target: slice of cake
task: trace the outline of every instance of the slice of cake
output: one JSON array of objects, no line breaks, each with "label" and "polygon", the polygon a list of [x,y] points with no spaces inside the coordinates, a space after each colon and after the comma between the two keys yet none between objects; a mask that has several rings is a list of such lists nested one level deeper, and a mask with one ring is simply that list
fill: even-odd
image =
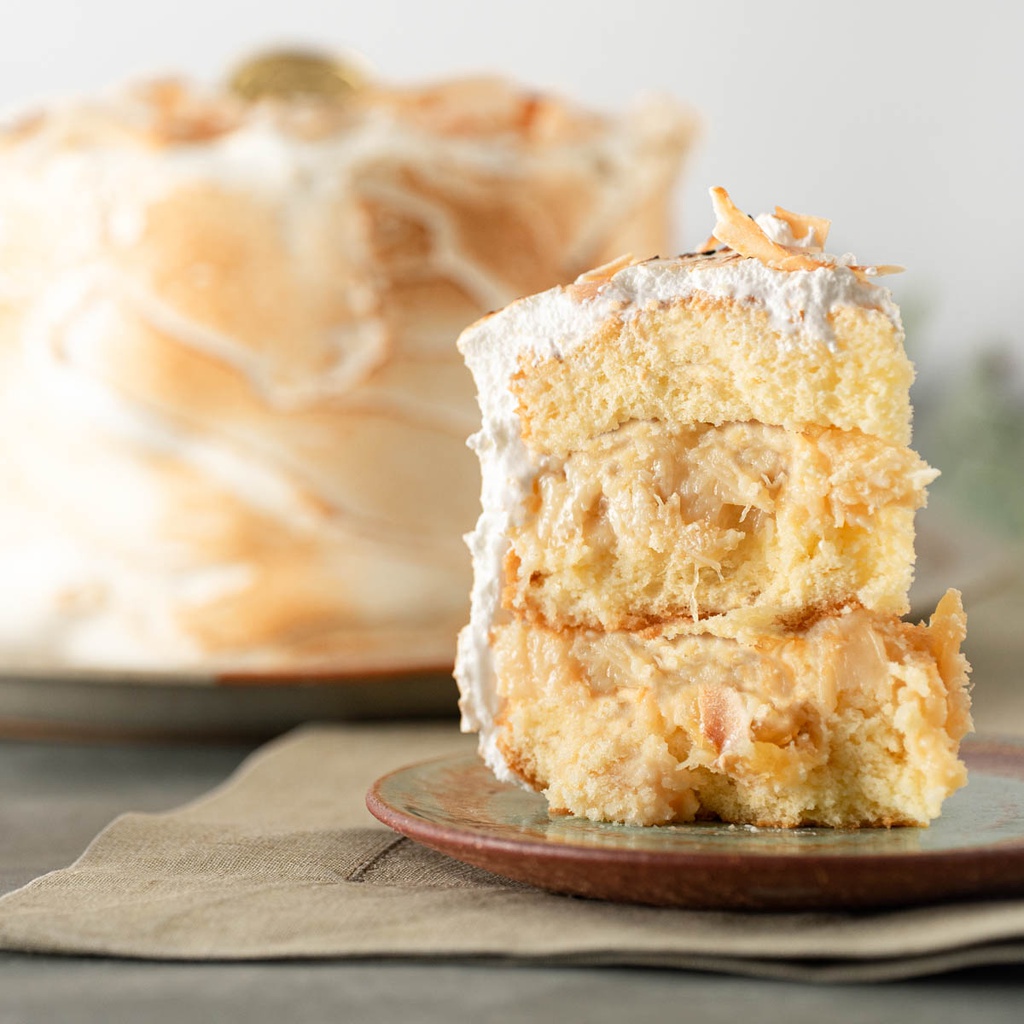
[{"label": "slice of cake", "polygon": [[469,539],[475,573],[470,624],[461,633],[457,669],[465,731],[479,730],[483,756],[496,774],[545,792],[551,809],[601,820],[652,824],[706,817],[767,826],[926,824],[967,777],[957,747],[970,725],[960,594],[950,590],[926,626],[904,623],[914,558],[914,514],[936,474],[910,448],[909,364],[898,311],[872,269],[822,253],[828,222],[783,211],[753,220],[738,212],[722,189],[711,190],[718,220],[708,251],[667,260],[618,261],[559,288],[519,301],[464,331],[459,345],[476,379],[484,426],[471,440],[483,470],[482,515]]},{"label": "slice of cake", "polygon": [[[451,665],[467,606],[470,569],[460,537],[478,514],[479,472],[463,441],[477,421],[472,381],[453,343],[460,330],[488,310],[573,277],[628,247],[649,255],[665,243],[672,186],[694,128],[690,114],[670,101],[645,100],[629,118],[608,118],[502,80],[474,79],[401,87],[366,78],[336,92],[262,94],[267,61],[249,67],[243,92],[163,80],[44,104],[0,127],[0,660],[4,667],[351,673]],[[315,82],[337,83],[333,65],[291,57],[268,65],[275,76],[320,73]]]}]

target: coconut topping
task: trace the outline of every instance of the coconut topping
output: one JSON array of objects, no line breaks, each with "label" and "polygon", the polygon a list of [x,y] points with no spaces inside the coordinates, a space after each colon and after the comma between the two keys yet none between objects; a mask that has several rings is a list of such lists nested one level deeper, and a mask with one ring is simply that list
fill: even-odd
[{"label": "coconut topping", "polygon": [[[717,221],[711,236],[701,251],[714,250],[716,242],[745,258],[755,258],[769,268],[788,272],[809,271],[836,265],[837,261],[823,252],[831,222],[824,218],[793,213],[776,205],[774,216],[763,216],[755,219],[743,213],[733,202],[724,187],[711,187],[710,194]],[[844,264],[860,279],[901,272],[904,268],[895,265],[861,266]]]}]

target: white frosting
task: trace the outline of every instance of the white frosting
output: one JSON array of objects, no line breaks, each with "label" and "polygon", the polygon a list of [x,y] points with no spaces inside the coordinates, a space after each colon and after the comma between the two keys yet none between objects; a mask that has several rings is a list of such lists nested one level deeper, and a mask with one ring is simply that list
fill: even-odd
[{"label": "white frosting", "polygon": [[[429,252],[408,254],[408,280],[450,280],[482,311],[509,303],[520,290],[459,235],[447,195],[477,172],[533,187],[562,170],[598,186],[598,205],[575,237],[551,241],[582,260],[616,228],[635,197],[645,198],[653,171],[675,164],[653,150],[678,149],[679,111],[659,110],[554,147],[525,145],[517,138],[432,133],[372,105],[332,133],[306,140],[263,111],[254,108],[233,129],[203,140],[146,145],[147,111],[116,98],[48,105],[41,123],[0,144],[0,256],[9,245],[15,257],[0,261],[0,296],[18,315],[0,336],[0,565],[0,661],[176,669],[211,662],[179,623],[179,612],[251,586],[258,564],[242,560],[207,563],[180,521],[170,542],[167,520],[180,510],[180,474],[161,477],[160,467],[170,462],[200,482],[207,510],[221,494],[254,518],[279,524],[280,534],[318,545],[319,563],[337,571],[338,632],[402,625],[438,633],[430,652],[391,647],[384,661],[411,665],[449,658],[453,625],[464,613],[467,565],[457,534],[473,516],[474,466],[461,444],[473,416],[471,392],[454,374],[423,380],[438,366],[462,367],[451,341],[457,329],[446,310],[418,336],[415,324],[399,337],[389,326],[380,271],[367,245],[359,202],[373,196],[424,227]],[[331,250],[343,253],[351,273],[338,282],[350,315],[326,333],[329,364],[290,345],[261,348],[197,319],[120,263],[117,256],[145,239],[152,206],[195,183],[258,199],[273,211],[277,236],[296,272],[317,280],[320,258],[310,243],[328,216],[352,203],[352,216],[332,216]],[[151,407],[113,385],[107,341],[129,315],[179,349],[241,379],[262,407],[283,420],[309,413],[300,433],[265,436],[198,432],[165,410]],[[359,450],[373,424],[382,424],[381,459],[304,459],[304,452]],[[436,200],[401,190],[402,167],[442,184]],[[199,253],[186,271],[199,286],[210,274]],[[32,261],[45,243],[42,272]],[[426,334],[444,330],[445,345]],[[421,510],[432,501],[432,522]]]},{"label": "white frosting", "polygon": [[834,351],[834,334],[828,316],[838,308],[849,306],[878,309],[899,325],[899,311],[886,288],[861,280],[847,267],[857,262],[851,254],[820,257],[830,265],[814,271],[777,271],[752,258],[691,268],[670,259],[655,259],[629,266],[615,274],[593,299],[580,303],[558,289],[519,301],[469,329],[460,341],[462,351],[473,345],[477,332],[488,334],[487,346],[494,347],[496,335],[504,339],[499,345],[516,345],[516,359],[522,351],[546,350],[555,356],[573,350],[620,307],[625,307],[624,317],[631,317],[652,303],[683,299],[698,292],[712,297],[755,302],[767,311],[771,326],[780,333],[780,352],[823,344]]},{"label": "white frosting", "polygon": [[[460,632],[455,675],[460,687],[463,731],[479,731],[481,754],[498,777],[510,781],[514,778],[495,743],[493,724],[498,708],[490,635],[492,626],[501,621],[500,598],[508,535],[542,466],[532,459],[522,440],[522,427],[509,383],[525,354],[536,360],[562,357],[580,346],[613,316],[628,321],[654,303],[681,300],[695,294],[752,302],[765,309],[779,337],[779,357],[793,349],[820,346],[833,351],[835,339],[828,316],[842,306],[878,309],[899,326],[899,313],[887,289],[860,280],[847,266],[856,264],[853,257],[822,257],[829,265],[813,271],[778,272],[754,258],[694,265],[666,258],[631,265],[614,274],[593,296],[580,301],[562,287],[521,300],[465,330],[458,343],[476,382],[483,425],[468,441],[480,460],[483,480],[480,518],[466,540],[472,556],[474,577],[470,623]],[[786,224],[786,232],[770,224],[783,244],[795,244]]]}]

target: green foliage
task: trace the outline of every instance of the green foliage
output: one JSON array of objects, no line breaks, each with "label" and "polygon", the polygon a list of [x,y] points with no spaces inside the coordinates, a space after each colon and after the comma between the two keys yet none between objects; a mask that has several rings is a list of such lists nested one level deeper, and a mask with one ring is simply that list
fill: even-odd
[{"label": "green foliage", "polygon": [[979,523],[1010,537],[1024,538],[1024,392],[1010,348],[988,348],[958,380],[948,380],[941,390],[920,401],[916,418],[915,441],[922,455],[944,475],[929,489]]}]

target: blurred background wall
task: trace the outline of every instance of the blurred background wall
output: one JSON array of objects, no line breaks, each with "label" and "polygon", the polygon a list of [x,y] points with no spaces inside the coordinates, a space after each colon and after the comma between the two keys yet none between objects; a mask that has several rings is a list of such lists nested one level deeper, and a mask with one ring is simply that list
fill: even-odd
[{"label": "blurred background wall", "polygon": [[913,328],[909,343],[925,384],[995,341],[1024,354],[1018,314],[1017,255],[1024,233],[1024,145],[1022,135],[1024,5],[985,0],[955,6],[878,0],[855,3],[653,0],[617,4],[571,0],[522,0],[504,5],[463,0],[331,2],[327,0],[182,0],[153,4],[126,0],[35,0],[7,8],[0,40],[0,105],[52,92],[99,87],[132,75],[177,70],[215,81],[239,56],[270,44],[290,42],[358,52],[388,79],[414,80],[462,72],[496,71],[567,94],[593,106],[617,109],[642,90],[665,91],[691,102],[706,122],[703,141],[680,190],[679,249],[705,238],[712,222],[705,189],[724,183],[744,209],[755,212],[776,204],[833,218],[832,249],[854,251],[864,261],[901,263],[909,270],[892,284]]}]

